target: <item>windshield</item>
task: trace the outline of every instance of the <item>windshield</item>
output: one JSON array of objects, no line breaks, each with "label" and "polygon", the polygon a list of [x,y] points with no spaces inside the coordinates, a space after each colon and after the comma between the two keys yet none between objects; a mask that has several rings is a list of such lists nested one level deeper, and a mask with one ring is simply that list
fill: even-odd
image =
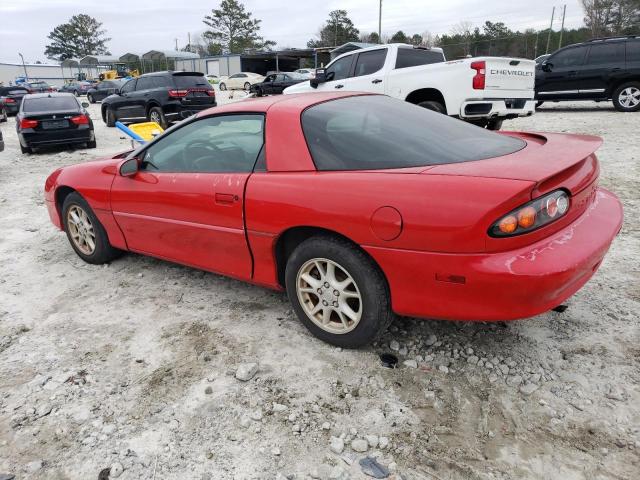
[{"label": "windshield", "polygon": [[305,137],[317,169],[322,170],[353,170],[386,169],[426,166],[473,161],[509,154],[522,149],[526,144],[523,140],[495,133],[451,117],[399,100],[383,96],[366,95],[333,100],[309,107],[302,115],[302,124]]},{"label": "windshield", "polygon": [[38,112],[72,111],[79,111],[79,104],[73,96],[61,96],[59,97],[24,98],[22,104],[22,111],[27,113]]}]

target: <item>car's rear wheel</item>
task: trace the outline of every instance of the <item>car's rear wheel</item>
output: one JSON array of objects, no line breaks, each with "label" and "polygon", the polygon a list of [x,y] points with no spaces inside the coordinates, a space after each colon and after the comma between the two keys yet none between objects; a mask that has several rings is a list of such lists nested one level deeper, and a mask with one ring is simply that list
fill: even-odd
[{"label": "car's rear wheel", "polygon": [[154,122],[161,126],[163,129],[167,129],[168,123],[166,118],[161,108],[159,107],[152,107],[148,113],[148,119],[150,122]]},{"label": "car's rear wheel", "polygon": [[89,102],[93,104],[96,103],[96,102],[92,95],[91,94],[87,94],[87,98]]},{"label": "car's rear wheel", "polygon": [[105,122],[107,127],[115,127],[116,119],[115,113],[112,109],[107,107],[106,111],[105,112]]},{"label": "car's rear wheel", "polygon": [[437,101],[424,101],[417,104],[417,105],[430,110],[434,111],[438,113],[446,114],[446,110],[444,105],[441,103]]},{"label": "car's rear wheel", "polygon": [[107,263],[121,255],[123,251],[113,248],[109,242],[106,232],[91,208],[82,196],[76,192],[72,192],[64,200],[62,211],[63,226],[72,247],[79,257],[88,263],[95,264]]},{"label": "car's rear wheel", "polygon": [[8,121],[8,114],[6,109],[4,107],[0,112],[0,122],[2,122],[3,123]]},{"label": "car's rear wheel", "polygon": [[244,90],[248,92],[249,90],[250,92],[251,84],[249,82],[245,82],[244,86]]},{"label": "car's rear wheel", "polygon": [[222,81],[219,85],[219,89],[222,91],[226,91],[227,89],[226,84],[223,82]]},{"label": "car's rear wheel", "polygon": [[360,249],[348,241],[337,237],[323,235],[310,238],[302,242],[288,258],[285,273],[286,290],[297,316],[309,331],[322,340],[337,346],[348,348],[356,348],[369,344],[384,332],[393,318],[390,303],[390,298],[386,280],[376,264]]},{"label": "car's rear wheel", "polygon": [[631,112],[640,111],[640,82],[628,82],[621,85],[614,91],[612,99],[615,109],[622,112]]},{"label": "car's rear wheel", "polygon": [[20,146],[21,152],[22,154],[33,153],[33,150],[29,147],[25,147],[21,145]]},{"label": "car's rear wheel", "polygon": [[97,148],[97,143],[94,139],[93,141],[87,142],[86,147],[89,149]]}]

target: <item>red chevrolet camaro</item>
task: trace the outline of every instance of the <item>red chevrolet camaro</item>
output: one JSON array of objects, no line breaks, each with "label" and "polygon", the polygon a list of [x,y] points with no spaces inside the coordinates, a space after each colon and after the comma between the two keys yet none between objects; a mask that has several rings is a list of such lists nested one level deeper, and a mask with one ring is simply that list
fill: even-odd
[{"label": "red chevrolet camaro", "polygon": [[599,138],[585,135],[493,132],[381,95],[319,93],[262,98],[209,109],[173,127],[149,144],[114,157],[58,169],[46,180],[45,199],[52,222],[66,233],[73,248],[84,261],[97,264],[111,261],[123,251],[138,252],[287,292],[297,316],[314,335],[338,346],[355,347],[367,344],[384,331],[395,314],[455,320],[497,321],[530,317],[557,306],[583,286],[595,272],[622,224],[622,207],[615,195],[598,187],[599,166],[594,152],[602,142]]}]

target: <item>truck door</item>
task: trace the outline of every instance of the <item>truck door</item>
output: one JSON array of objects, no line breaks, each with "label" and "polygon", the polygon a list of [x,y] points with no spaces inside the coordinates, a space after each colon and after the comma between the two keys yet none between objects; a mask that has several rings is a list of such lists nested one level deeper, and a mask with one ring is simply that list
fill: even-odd
[{"label": "truck door", "polygon": [[331,63],[325,70],[325,74],[329,80],[318,85],[317,91],[340,91],[345,88],[345,80],[350,76],[351,68],[355,55],[351,54],[341,58]]},{"label": "truck door", "polygon": [[356,54],[355,66],[350,77],[344,80],[345,90],[354,91],[361,91],[384,94],[385,92],[385,74],[384,67],[387,56],[388,49],[384,48],[367,51]]}]

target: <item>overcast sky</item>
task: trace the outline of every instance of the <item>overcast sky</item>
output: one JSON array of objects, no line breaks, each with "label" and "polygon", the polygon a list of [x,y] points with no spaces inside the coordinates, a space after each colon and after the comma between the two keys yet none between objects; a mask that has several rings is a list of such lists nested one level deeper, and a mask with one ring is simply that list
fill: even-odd
[{"label": "overcast sky", "polygon": [[[187,33],[201,33],[205,28],[202,18],[220,3],[215,0],[137,0],[124,2],[120,0],[85,1],[81,0],[0,0],[0,61],[19,62],[18,52],[24,53],[26,62],[45,61],[44,49],[48,42],[47,35],[57,25],[66,22],[73,14],[86,13],[100,20],[112,39],[108,44],[111,53],[118,56],[126,52],[144,52],[153,49],[174,49],[176,37],[181,48],[187,43]],[[427,30],[435,34],[447,33],[456,23],[465,20],[480,26],[485,20],[505,22],[511,29],[546,28],[549,24],[552,7],[556,5],[555,30],[560,28],[560,11],[562,3],[557,0],[515,0],[508,2],[500,0],[383,0],[382,32],[392,34],[401,28],[406,34],[421,33]],[[378,31],[378,0],[245,0],[244,4],[254,17],[262,20],[261,34],[267,39],[276,41],[279,47],[305,47],[307,40],[315,35],[331,10],[344,8],[361,32]],[[565,0],[567,4],[566,27],[574,27],[582,24],[583,15],[579,0]]]}]

